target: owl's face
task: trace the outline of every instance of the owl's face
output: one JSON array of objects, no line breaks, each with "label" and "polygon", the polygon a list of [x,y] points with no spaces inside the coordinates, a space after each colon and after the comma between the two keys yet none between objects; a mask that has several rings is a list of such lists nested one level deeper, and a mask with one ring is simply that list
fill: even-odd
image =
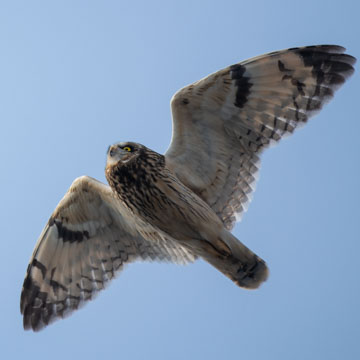
[{"label": "owl's face", "polygon": [[109,146],[107,153],[107,166],[111,166],[117,164],[119,161],[124,164],[137,158],[139,155],[141,147],[140,145],[132,142],[122,142]]}]

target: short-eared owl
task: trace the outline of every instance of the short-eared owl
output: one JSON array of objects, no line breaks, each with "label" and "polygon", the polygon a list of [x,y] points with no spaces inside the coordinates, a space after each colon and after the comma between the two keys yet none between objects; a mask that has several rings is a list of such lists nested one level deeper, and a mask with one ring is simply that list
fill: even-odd
[{"label": "short-eared owl", "polygon": [[288,49],[256,57],[223,69],[178,91],[172,99],[173,133],[171,144],[165,155],[161,155],[137,143],[123,142],[109,147],[107,155],[106,176],[110,186],[86,176],[76,179],[51,216],[37,243],[28,267],[21,296],[21,308],[25,329],[39,330],[57,318],[62,317],[92,298],[125,264],[138,260],[166,261],[184,264],[201,257],[241,287],[255,289],[269,276],[266,263],[229,232],[248,204],[254,185],[262,151],[302,125],[332,97],[335,91],[353,72],[354,57],[346,54],[341,46],[324,45]]}]

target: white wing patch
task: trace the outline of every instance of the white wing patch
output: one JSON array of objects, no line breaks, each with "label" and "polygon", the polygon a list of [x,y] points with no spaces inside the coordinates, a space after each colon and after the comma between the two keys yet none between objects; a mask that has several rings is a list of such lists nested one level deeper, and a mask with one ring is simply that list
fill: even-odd
[{"label": "white wing patch", "polygon": [[292,134],[296,128],[306,123],[309,117],[315,114],[333,96],[334,92],[354,71],[355,58],[343,53],[345,49],[339,46],[323,45],[289,49],[264,55],[230,66],[180,90],[172,99],[173,127],[173,137],[166,155],[166,161],[182,182],[195,192],[210,205],[222,220],[227,229],[231,229],[250,201],[250,196],[255,187],[256,175],[260,165],[259,156],[264,149],[288,135]]}]

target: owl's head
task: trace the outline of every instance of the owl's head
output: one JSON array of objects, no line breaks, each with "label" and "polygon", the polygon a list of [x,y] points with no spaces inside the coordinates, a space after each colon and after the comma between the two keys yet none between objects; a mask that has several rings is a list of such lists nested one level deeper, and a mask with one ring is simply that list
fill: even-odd
[{"label": "owl's head", "polygon": [[107,167],[115,165],[120,162],[123,164],[130,162],[136,159],[140,154],[143,147],[142,145],[132,142],[120,142],[113,145],[109,146],[107,153]]}]

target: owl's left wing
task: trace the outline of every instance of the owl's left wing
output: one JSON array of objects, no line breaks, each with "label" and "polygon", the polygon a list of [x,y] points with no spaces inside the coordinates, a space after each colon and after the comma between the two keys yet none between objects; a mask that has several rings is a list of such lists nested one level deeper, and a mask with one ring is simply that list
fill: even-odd
[{"label": "owl's left wing", "polygon": [[165,155],[167,164],[184,184],[190,188],[213,208],[228,229],[232,228],[237,218],[245,209],[255,185],[256,176],[259,166],[259,156],[263,150],[271,144],[292,133],[298,127],[303,124],[333,96],[334,92],[354,71],[355,58],[344,53],[345,49],[339,46],[329,45],[322,45],[288,49],[259,56],[231,66],[215,73],[178,91],[174,96],[171,103],[173,119],[173,134],[171,144]]},{"label": "owl's left wing", "polygon": [[53,213],[39,238],[28,266],[22,290],[20,307],[25,329],[39,330],[53,321],[69,314],[91,299],[127,264],[137,260],[150,260],[183,263],[194,261],[196,257],[173,240],[167,238],[129,213],[114,196],[110,187],[92,178],[84,176],[75,180],[70,188]]}]

